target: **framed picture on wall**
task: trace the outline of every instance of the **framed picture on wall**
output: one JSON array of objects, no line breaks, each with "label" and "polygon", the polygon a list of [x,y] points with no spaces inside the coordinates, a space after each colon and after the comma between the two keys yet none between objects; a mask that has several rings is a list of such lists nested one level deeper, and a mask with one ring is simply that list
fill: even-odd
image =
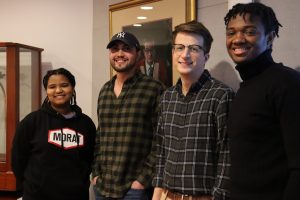
[{"label": "framed picture on wall", "polygon": [[[196,19],[196,0],[131,0],[109,6],[109,17],[110,37],[121,31],[127,31],[136,35],[140,42],[142,47],[143,55],[140,61],[140,68],[142,72],[151,75],[165,83],[165,85],[170,86],[176,82],[180,75],[174,70],[172,70],[172,62],[171,55],[172,47],[171,43],[172,39],[172,31],[176,25]],[[151,74],[150,67],[146,65],[146,59],[147,55],[149,56],[152,54],[154,60],[162,66],[164,70],[160,72],[154,68]],[[111,77],[114,73],[112,67],[111,69]],[[142,62],[145,63],[143,66]]]}]

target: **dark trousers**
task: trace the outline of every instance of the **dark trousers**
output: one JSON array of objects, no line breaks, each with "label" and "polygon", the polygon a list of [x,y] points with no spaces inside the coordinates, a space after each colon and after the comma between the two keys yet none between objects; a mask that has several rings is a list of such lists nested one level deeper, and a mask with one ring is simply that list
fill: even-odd
[{"label": "dark trousers", "polygon": [[153,192],[153,188],[144,190],[136,189],[131,189],[127,192],[123,198],[110,198],[101,196],[94,188],[95,198],[97,200],[151,200],[152,198]]}]

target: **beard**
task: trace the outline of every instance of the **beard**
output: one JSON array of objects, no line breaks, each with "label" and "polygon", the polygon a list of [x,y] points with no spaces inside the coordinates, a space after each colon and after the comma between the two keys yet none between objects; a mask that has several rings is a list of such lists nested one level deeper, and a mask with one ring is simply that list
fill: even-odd
[{"label": "beard", "polygon": [[136,69],[136,65],[135,63],[127,64],[126,66],[122,66],[120,67],[115,65],[115,63],[111,63],[112,68],[117,72],[121,73],[126,72],[132,71],[135,67]]}]

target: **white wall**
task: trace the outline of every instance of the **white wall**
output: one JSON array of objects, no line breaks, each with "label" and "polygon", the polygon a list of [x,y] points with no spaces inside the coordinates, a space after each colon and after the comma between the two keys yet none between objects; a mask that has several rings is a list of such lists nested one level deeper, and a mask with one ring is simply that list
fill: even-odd
[{"label": "white wall", "polygon": [[91,105],[92,101],[92,59],[93,9],[93,0],[41,0],[0,0],[0,42],[12,42],[25,44],[45,49],[42,53],[42,63],[44,71],[50,68],[64,67],[71,71],[76,76],[76,82],[77,102],[86,114],[91,115],[93,109]]},{"label": "white wall", "polygon": [[285,1],[277,0],[261,0],[261,2],[273,8],[279,21],[282,25],[279,31],[279,38],[276,38],[274,44],[273,51],[274,61],[281,62],[289,67],[296,68],[299,72],[300,66],[300,23],[299,25],[300,13],[299,11],[300,7],[300,0],[283,0]]}]

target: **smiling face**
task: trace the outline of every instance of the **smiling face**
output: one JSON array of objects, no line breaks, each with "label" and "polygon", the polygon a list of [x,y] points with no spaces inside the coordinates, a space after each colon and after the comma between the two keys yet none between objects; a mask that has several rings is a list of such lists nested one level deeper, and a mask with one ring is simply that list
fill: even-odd
[{"label": "smiling face", "polygon": [[138,58],[138,53],[135,47],[130,47],[126,44],[122,42],[116,42],[109,50],[109,55],[110,63],[113,69],[117,72],[121,73],[126,72],[130,72],[135,70],[135,66]]},{"label": "smiling face", "polygon": [[61,110],[63,109],[68,110],[70,106],[70,101],[74,92],[74,88],[71,84],[69,80],[66,76],[59,74],[54,74],[49,77],[46,89],[46,92],[50,103],[52,107],[56,110]]},{"label": "smiling face", "polygon": [[199,35],[181,32],[179,32],[176,37],[174,41],[175,44],[181,44],[186,46],[183,50],[179,52],[178,52],[173,47],[172,57],[173,61],[173,65],[177,70],[181,76],[188,76],[193,79],[198,79],[202,73],[204,69],[205,64],[209,57],[209,54],[205,54],[203,50],[201,49],[198,53],[196,52],[192,52],[187,46],[194,45],[198,45],[202,47],[204,42],[202,37]]},{"label": "smiling face", "polygon": [[230,20],[226,29],[226,42],[227,50],[230,56],[235,63],[239,64],[251,61],[257,57],[267,49],[271,48],[274,37],[274,32],[268,33],[270,34],[265,34],[264,27],[259,17],[253,17],[251,22],[250,19],[250,15],[246,13],[245,17],[238,15]]}]

